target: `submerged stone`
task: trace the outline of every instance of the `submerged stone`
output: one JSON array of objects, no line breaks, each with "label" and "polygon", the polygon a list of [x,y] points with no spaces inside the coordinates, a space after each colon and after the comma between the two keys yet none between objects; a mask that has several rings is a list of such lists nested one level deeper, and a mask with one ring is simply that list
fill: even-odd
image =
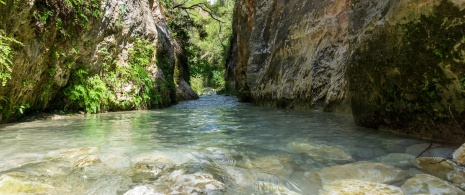
[{"label": "submerged stone", "polygon": [[347,179],[349,180],[337,180],[329,183],[324,186],[322,190],[321,189],[319,195],[356,195],[354,194],[363,195],[403,195],[405,194],[399,187],[378,183],[361,180]]},{"label": "submerged stone", "polygon": [[336,161],[353,162],[354,160],[349,152],[345,151],[343,148],[336,146],[330,146],[322,144],[317,144],[308,142],[300,141],[293,141],[295,142],[291,142],[287,145],[290,150],[297,153],[305,153],[312,157],[316,160],[321,161]]},{"label": "submerged stone", "polygon": [[101,163],[101,161],[99,157],[95,155],[90,155],[79,159],[76,163],[74,167],[79,168],[83,168],[89,166],[95,165]]},{"label": "submerged stone", "polygon": [[453,195],[461,195],[465,194],[465,192],[452,184],[439,178],[426,174],[419,174],[414,177],[406,181],[401,187],[404,192],[408,194],[429,194],[440,195],[444,194]]},{"label": "submerged stone", "polygon": [[415,159],[415,156],[409,154],[403,153],[390,153],[376,158],[375,161],[381,163],[387,164],[399,167],[407,167],[412,166],[410,162],[413,159]]},{"label": "submerged stone", "polygon": [[163,176],[159,179],[160,184],[165,186],[164,190],[168,190],[159,193],[170,194],[210,194],[219,193],[224,191],[225,187],[223,183],[217,180],[210,174],[206,173],[198,172],[191,174],[187,174],[182,170],[175,170],[171,174]]},{"label": "submerged stone", "polygon": [[36,181],[30,179],[29,175],[28,175],[24,173],[5,173],[7,174],[3,174],[0,178],[0,194],[21,194],[25,193],[32,194],[46,194],[46,193],[55,188],[51,185],[47,184]]},{"label": "submerged stone", "polygon": [[293,169],[291,164],[290,163],[291,159],[287,156],[266,156],[264,157],[260,157],[251,161],[250,164],[248,168],[256,168],[263,172],[270,174],[282,176],[286,177],[290,176],[293,172]]},{"label": "submerged stone", "polygon": [[378,163],[364,162],[362,161],[349,164],[335,166],[324,168],[316,173],[321,179],[322,183],[328,183],[336,180],[353,179],[387,184],[403,180],[409,175],[404,171],[391,165],[389,165]]}]

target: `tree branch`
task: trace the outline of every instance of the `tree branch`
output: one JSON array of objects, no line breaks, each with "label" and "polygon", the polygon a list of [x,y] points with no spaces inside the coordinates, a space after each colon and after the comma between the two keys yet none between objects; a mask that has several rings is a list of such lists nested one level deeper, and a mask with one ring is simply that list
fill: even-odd
[{"label": "tree branch", "polygon": [[189,6],[185,6],[186,1],[173,7],[172,9],[176,9],[191,10],[198,8],[208,13],[211,18],[220,23],[225,23],[214,16],[211,9],[205,3],[201,3],[195,4]]}]

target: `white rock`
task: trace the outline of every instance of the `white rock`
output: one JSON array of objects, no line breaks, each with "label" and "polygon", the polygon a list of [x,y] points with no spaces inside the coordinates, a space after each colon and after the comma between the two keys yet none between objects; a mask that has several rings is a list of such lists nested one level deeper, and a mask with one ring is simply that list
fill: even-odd
[{"label": "white rock", "polygon": [[125,193],[124,195],[164,195],[161,193],[157,193],[153,188],[145,186],[137,186],[133,188]]},{"label": "white rock", "polygon": [[428,194],[441,195],[445,194],[450,195],[461,195],[465,194],[465,192],[460,189],[452,184],[439,178],[426,174],[419,174],[414,177],[406,181],[401,187],[404,192],[408,194]]},{"label": "white rock", "polygon": [[320,192],[320,195],[356,195],[354,194],[361,195],[402,195],[404,194],[400,188],[395,186],[366,181],[360,180],[336,180],[336,181],[326,184]]}]

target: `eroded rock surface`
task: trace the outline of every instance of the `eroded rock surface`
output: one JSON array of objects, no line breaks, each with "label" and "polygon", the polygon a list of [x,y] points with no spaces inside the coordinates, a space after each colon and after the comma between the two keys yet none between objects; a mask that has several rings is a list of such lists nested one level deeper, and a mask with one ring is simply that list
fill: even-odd
[{"label": "eroded rock surface", "polygon": [[465,90],[464,86],[465,70],[465,42],[463,38],[465,3],[457,0],[429,0],[421,1],[399,0],[365,0],[355,1],[345,0],[323,1],[314,0],[306,1],[292,0],[288,1],[238,0],[235,8],[234,27],[227,67],[228,82],[237,89],[240,99],[268,106],[346,112],[352,111],[356,123],[362,126],[386,129],[393,129],[397,132],[435,140],[452,140],[457,142],[465,140],[465,135],[462,130],[465,118]]}]

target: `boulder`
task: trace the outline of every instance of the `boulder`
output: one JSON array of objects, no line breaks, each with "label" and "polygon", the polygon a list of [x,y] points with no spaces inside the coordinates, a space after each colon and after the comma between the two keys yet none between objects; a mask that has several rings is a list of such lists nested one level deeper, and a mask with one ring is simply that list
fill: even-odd
[{"label": "boulder", "polygon": [[353,162],[354,160],[349,152],[345,151],[342,147],[336,146],[331,146],[322,144],[318,144],[309,142],[301,141],[293,141],[295,142],[291,142],[287,145],[290,150],[297,153],[305,153],[312,157],[316,160],[321,161],[330,161],[349,162]]},{"label": "boulder", "polygon": [[458,163],[458,164],[463,166],[464,164],[465,166],[465,144],[462,145],[456,150],[455,151],[453,154],[453,158],[454,162]]},{"label": "boulder", "polygon": [[55,188],[51,185],[47,184],[31,179],[32,177],[29,175],[24,173],[14,172],[13,173],[9,173],[3,174],[0,178],[0,194],[45,194]]},{"label": "boulder", "polygon": [[426,174],[419,174],[414,177],[406,181],[401,187],[404,192],[408,194],[429,194],[440,195],[444,194],[453,195],[461,195],[465,194],[465,192],[452,184],[439,178]]},{"label": "boulder", "polygon": [[390,153],[376,158],[374,161],[377,162],[392,165],[398,167],[403,167],[401,168],[412,166],[410,162],[413,159],[415,159],[415,156],[409,154],[403,153]]},{"label": "boulder", "polygon": [[404,171],[391,165],[389,165],[378,163],[367,162],[359,161],[361,162],[349,163],[351,164],[339,165],[325,168],[315,173],[317,173],[324,185],[325,184],[336,180],[353,179],[362,180],[372,182],[382,183],[387,184],[403,180],[409,175]]},{"label": "boulder", "polygon": [[287,177],[288,177],[293,173],[293,169],[291,163],[290,165],[291,160],[290,157],[286,156],[266,156],[264,157],[260,157],[256,159],[250,161],[250,164],[248,164],[248,168],[255,168],[265,173],[282,176]]},{"label": "boulder", "polygon": [[125,193],[123,194],[126,195],[164,195],[161,193],[157,193],[153,188],[146,186],[137,186],[133,188]]},{"label": "boulder", "polygon": [[165,189],[169,190],[161,193],[168,194],[210,194],[219,193],[225,190],[225,186],[222,182],[218,181],[210,174],[201,172],[197,172],[192,174],[187,174],[182,170],[175,170],[171,174],[163,176],[159,180],[160,184],[164,184],[170,187]]},{"label": "boulder", "polygon": [[356,180],[350,179],[348,180],[337,180],[324,185],[323,189],[318,193],[321,195],[355,195],[353,194],[362,195],[405,195],[399,187],[383,184],[372,182],[361,180]]},{"label": "boulder", "polygon": [[89,166],[95,165],[101,163],[101,161],[99,157],[95,155],[90,155],[81,158],[76,162],[74,167],[79,168],[83,168]]},{"label": "boulder", "polygon": [[463,167],[459,166],[453,162],[442,158],[434,157],[426,157],[420,158],[415,159],[412,163],[425,172],[445,180],[449,181],[453,183],[462,189],[465,189],[465,170]]}]

